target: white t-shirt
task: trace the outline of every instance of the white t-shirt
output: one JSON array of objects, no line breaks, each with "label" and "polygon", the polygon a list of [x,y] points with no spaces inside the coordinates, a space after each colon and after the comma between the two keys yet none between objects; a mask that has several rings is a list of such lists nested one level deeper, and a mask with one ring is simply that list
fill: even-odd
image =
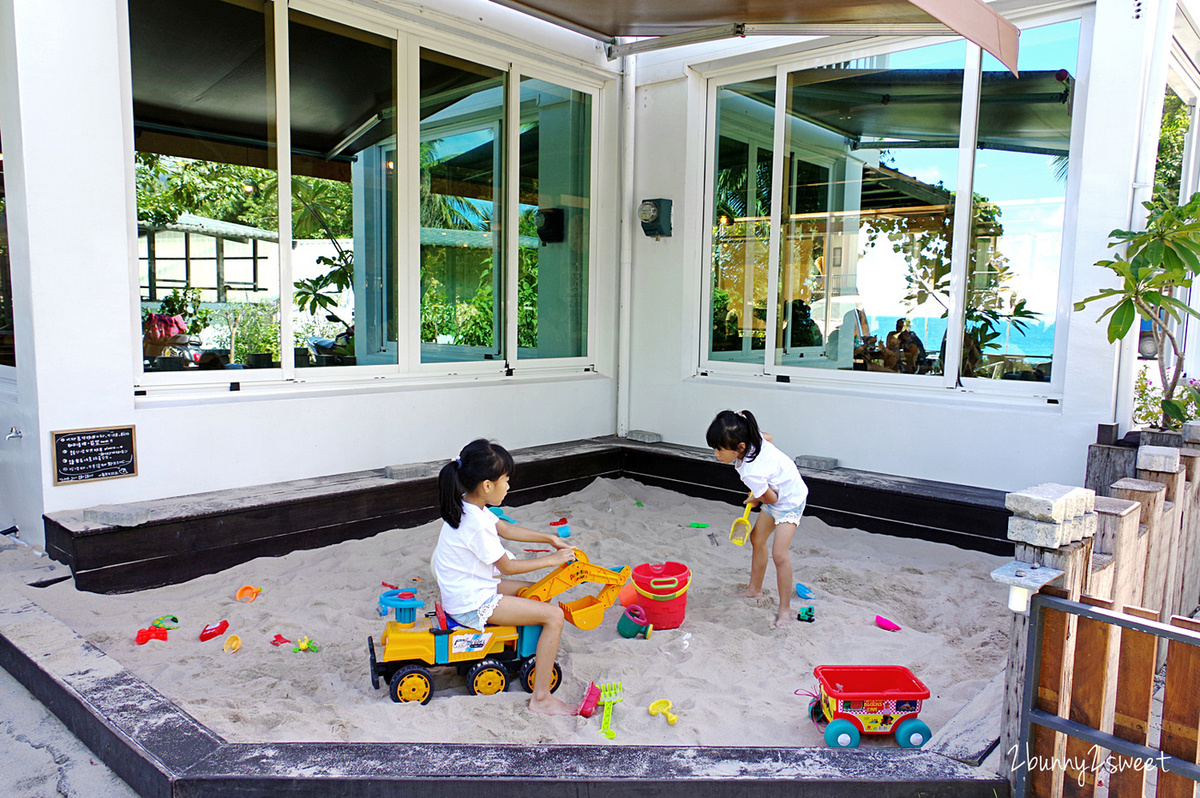
[{"label": "white t-shirt", "polygon": [[507,553],[497,532],[497,516],[464,500],[462,519],[457,529],[444,522],[431,561],[432,571],[438,583],[444,610],[452,615],[475,611],[496,594],[500,576],[494,564]]},{"label": "white t-shirt", "polygon": [[778,498],[772,507],[782,510],[791,510],[801,508],[807,501],[808,489],[800,474],[795,462],[770,442],[764,439],[758,454],[752,461],[737,459],[735,468],[744,483],[758,499],[770,488],[774,490]]}]

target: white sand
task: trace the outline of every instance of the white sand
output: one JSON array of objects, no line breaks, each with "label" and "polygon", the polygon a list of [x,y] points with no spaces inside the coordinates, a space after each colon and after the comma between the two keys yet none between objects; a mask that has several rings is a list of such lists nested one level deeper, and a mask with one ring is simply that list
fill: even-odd
[{"label": "white sand", "polygon": [[[909,667],[932,691],[920,714],[935,732],[1005,666],[1009,619],[1005,590],[987,575],[1006,559],[925,542],[832,527],[806,517],[791,545],[796,579],[813,589],[814,600],[793,599],[793,606],[814,605],[816,621],[774,630],[774,566],[768,566],[766,599],[732,598],[748,579],[750,548],[730,545],[727,534],[737,508],[619,479],[601,479],[576,494],[506,510],[519,524],[547,531],[549,522],[567,516],[575,542],[595,564],[613,566],[680,561],[693,571],[684,625],[675,630],[658,630],[648,639],[625,639],[615,631],[623,608],[614,605],[599,628],[588,632],[567,626],[558,660],[565,676],[557,695],[573,705],[581,699],[588,682],[624,682],[624,701],[614,708],[615,744],[801,746],[824,744],[807,715],[808,698],[794,691],[815,689],[814,666],[824,664],[897,664]],[[471,696],[452,668],[439,671],[430,704],[395,704],[369,684],[366,638],[379,639],[385,623],[376,610],[382,582],[415,588],[431,609],[436,590],[428,565],[440,522],[319,549],[254,561],[179,585],[115,597],[77,592],[70,581],[44,589],[21,588],[28,596],[230,742],[370,741],[609,744],[599,733],[600,717],[545,717],[526,710],[527,694],[515,685],[495,696]],[[180,618],[168,641],[135,645],[135,632],[165,614]],[[240,652],[223,652],[223,637],[200,643],[199,630],[225,618],[242,641]],[[679,719],[674,727],[646,712],[650,702],[669,698]],[[295,642],[306,635],[318,644],[316,654],[270,645],[277,633]],[[254,603],[238,603],[233,596],[246,583],[263,589]],[[876,613],[897,622],[903,631],[886,632],[874,624]],[[598,592],[598,586],[585,585],[557,598],[566,600]],[[527,544],[508,543],[516,557]],[[689,528],[689,522],[709,523],[708,529]]]}]

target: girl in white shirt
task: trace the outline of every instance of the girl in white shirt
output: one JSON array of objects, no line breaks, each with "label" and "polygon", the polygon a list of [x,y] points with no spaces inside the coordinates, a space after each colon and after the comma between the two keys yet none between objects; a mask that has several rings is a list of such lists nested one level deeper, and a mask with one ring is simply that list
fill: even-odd
[{"label": "girl in white shirt", "polygon": [[[565,617],[561,608],[550,603],[518,597],[516,592],[532,583],[502,578],[566,564],[575,559],[573,547],[557,536],[520,527],[502,520],[486,509],[488,505],[500,506],[508,492],[515,461],[503,447],[478,438],[462,449],[460,455],[442,468],[438,482],[440,511],[444,521],[431,562],[445,611],[461,624],[482,631],[487,623],[518,626],[539,625],[541,629],[534,660],[547,665],[534,670],[534,689],[528,708],[541,714],[574,715],[577,711],[551,694],[551,683]],[[520,560],[512,559],[499,539],[548,545],[556,551],[546,556]]]},{"label": "girl in white shirt", "polygon": [[[761,598],[768,559],[773,561],[776,569],[779,604],[774,626],[779,627],[794,622],[791,606],[793,572],[790,560],[790,544],[805,507],[808,490],[793,460],[774,446],[769,435],[762,433],[751,411],[724,410],[717,415],[707,430],[706,441],[720,462],[734,465],[740,477],[750,492],[744,503],[761,509],[751,531],[752,561],[748,587],[738,597]],[[775,535],[770,549],[766,544],[773,531]]]}]

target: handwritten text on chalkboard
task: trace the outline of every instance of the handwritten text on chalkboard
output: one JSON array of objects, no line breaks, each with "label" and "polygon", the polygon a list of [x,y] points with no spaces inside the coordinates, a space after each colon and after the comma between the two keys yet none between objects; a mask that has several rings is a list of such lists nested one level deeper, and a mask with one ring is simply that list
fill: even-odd
[{"label": "handwritten text on chalkboard", "polygon": [[55,463],[55,484],[132,476],[136,475],[136,447],[134,426],[125,427],[86,429],[56,432],[52,432]]}]

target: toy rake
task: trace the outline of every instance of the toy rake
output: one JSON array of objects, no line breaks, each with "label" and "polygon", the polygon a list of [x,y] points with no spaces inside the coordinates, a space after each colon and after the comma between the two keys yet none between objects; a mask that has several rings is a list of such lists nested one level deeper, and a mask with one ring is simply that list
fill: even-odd
[{"label": "toy rake", "polygon": [[610,727],[612,708],[614,704],[623,701],[623,688],[621,682],[604,684],[600,685],[600,702],[603,706],[602,726],[600,732],[610,739],[615,738],[615,732]]}]

